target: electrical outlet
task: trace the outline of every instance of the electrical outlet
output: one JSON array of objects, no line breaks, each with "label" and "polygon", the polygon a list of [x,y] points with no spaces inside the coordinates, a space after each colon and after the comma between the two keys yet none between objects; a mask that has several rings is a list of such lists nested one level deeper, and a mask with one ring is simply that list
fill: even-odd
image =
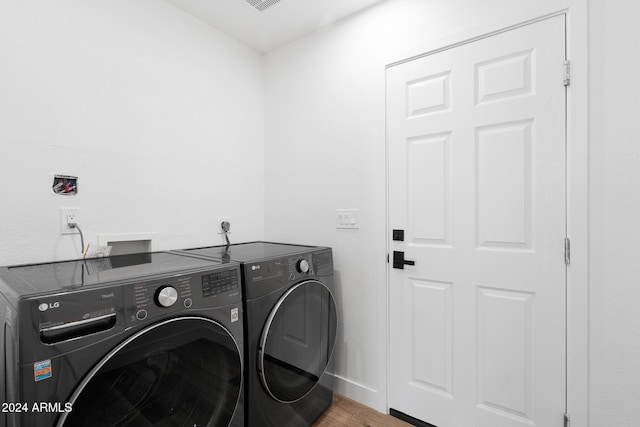
[{"label": "electrical outlet", "polygon": [[81,226],[80,217],[80,208],[60,208],[60,234],[79,234],[78,228],[71,228],[67,225],[70,223],[75,223]]}]

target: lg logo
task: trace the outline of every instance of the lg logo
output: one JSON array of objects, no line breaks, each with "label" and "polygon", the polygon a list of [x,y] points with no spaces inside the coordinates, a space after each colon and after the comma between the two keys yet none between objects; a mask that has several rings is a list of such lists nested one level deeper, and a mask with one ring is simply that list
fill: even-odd
[{"label": "lg logo", "polygon": [[52,309],[59,308],[60,304],[59,302],[55,302],[51,303],[41,303],[38,307],[41,312],[43,312],[49,309]]},{"label": "lg logo", "polygon": [[252,265],[251,267],[252,271],[258,270],[260,269],[260,265]]}]

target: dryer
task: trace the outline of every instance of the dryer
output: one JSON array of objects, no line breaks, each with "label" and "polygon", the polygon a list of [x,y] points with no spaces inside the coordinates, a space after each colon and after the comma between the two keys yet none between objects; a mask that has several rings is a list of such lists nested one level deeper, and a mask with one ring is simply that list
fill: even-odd
[{"label": "dryer", "polygon": [[337,330],[337,308],[334,296],[333,260],[331,248],[264,242],[251,242],[239,244],[192,249],[181,252],[204,258],[237,261],[241,264],[245,322],[245,420],[248,427],[289,427],[308,426],[330,405],[333,395],[331,365]]},{"label": "dryer", "polygon": [[5,405],[0,416],[8,427],[141,426],[244,425],[243,394],[243,320],[239,264],[188,257],[166,251],[95,259],[6,267],[0,269],[0,336],[4,347],[0,399]]}]

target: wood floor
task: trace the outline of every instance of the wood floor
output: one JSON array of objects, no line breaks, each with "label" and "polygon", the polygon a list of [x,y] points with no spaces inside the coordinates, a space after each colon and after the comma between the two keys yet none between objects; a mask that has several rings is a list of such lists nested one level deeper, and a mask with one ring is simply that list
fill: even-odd
[{"label": "wood floor", "polygon": [[361,404],[342,395],[334,394],[333,401],[331,405],[323,415],[321,415],[311,427],[411,427],[411,425],[388,415],[383,414],[371,408]]}]

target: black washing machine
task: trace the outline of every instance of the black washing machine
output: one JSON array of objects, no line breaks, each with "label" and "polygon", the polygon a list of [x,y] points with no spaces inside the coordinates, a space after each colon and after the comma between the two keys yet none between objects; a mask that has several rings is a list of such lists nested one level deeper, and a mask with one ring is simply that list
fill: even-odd
[{"label": "black washing machine", "polygon": [[166,251],[104,258],[0,268],[0,335],[4,348],[0,383],[5,385],[0,391],[2,425],[12,427],[243,426],[243,320],[239,264],[187,257]]},{"label": "black washing machine", "polygon": [[242,276],[245,322],[245,421],[249,427],[281,427],[308,426],[330,405],[333,394],[332,376],[326,373],[330,366],[336,338],[337,324],[337,309],[333,294],[334,286],[332,248],[294,245],[265,242],[252,242],[239,244],[192,249],[181,252],[212,259],[240,261]]}]

